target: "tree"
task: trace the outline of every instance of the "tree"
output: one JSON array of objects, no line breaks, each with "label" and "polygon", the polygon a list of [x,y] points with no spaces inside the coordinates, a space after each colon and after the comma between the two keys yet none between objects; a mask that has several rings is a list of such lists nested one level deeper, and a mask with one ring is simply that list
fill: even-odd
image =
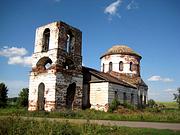
[{"label": "tree", "polygon": [[28,88],[24,88],[20,91],[18,99],[18,105],[23,107],[27,107],[28,105],[28,99],[29,89]]},{"label": "tree", "polygon": [[178,93],[174,93],[173,96],[174,94],[174,101],[175,99],[178,104],[178,108],[180,109],[180,88],[177,88]]},{"label": "tree", "polygon": [[153,99],[149,99],[151,100],[148,100],[148,105],[151,109],[152,108],[156,105],[156,103]]},{"label": "tree", "polygon": [[8,90],[4,83],[0,83],[0,108],[3,107],[5,107],[7,104],[7,94]]}]

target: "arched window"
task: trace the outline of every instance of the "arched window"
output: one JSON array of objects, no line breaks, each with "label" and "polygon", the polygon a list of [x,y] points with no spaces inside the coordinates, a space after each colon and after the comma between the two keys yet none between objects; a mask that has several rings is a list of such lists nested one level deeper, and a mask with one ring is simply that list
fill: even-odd
[{"label": "arched window", "polygon": [[66,52],[68,53],[72,53],[74,50],[75,38],[70,30],[67,34],[66,45]]},{"label": "arched window", "polygon": [[132,67],[133,65],[132,61],[131,63],[130,61],[130,66],[129,70],[132,71],[133,71]]},{"label": "arched window", "polygon": [[67,42],[66,47],[66,51],[68,54],[70,50],[71,38],[70,34],[67,34],[67,40],[66,44]]},{"label": "arched window", "polygon": [[113,66],[112,62],[109,62],[109,71],[112,71],[112,66]]},{"label": "arched window", "polygon": [[102,71],[103,72],[104,72],[105,64],[103,62]]},{"label": "arched window", "polygon": [[122,71],[123,71],[123,62],[121,60],[119,63],[119,70]]},{"label": "arched window", "polygon": [[50,33],[50,29],[48,28],[46,28],[43,34],[43,39],[42,52],[47,52],[49,49],[49,45]]},{"label": "arched window", "polygon": [[64,63],[63,64],[63,68],[65,69],[74,70],[75,69],[74,62],[70,59],[66,59]]}]

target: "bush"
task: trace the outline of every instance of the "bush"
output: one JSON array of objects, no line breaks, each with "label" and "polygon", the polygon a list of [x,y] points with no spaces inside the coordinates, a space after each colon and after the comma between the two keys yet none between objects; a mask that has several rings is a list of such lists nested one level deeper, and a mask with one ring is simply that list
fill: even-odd
[{"label": "bush", "polygon": [[149,107],[145,109],[146,111],[158,113],[163,111],[162,110],[166,107],[162,104],[154,104],[153,107]]},{"label": "bush", "polygon": [[126,101],[123,105],[124,107],[128,109],[135,110],[137,108],[135,106],[127,102]]},{"label": "bush", "polygon": [[108,112],[112,112],[117,109],[117,108],[120,103],[117,99],[113,99],[109,107]]},{"label": "bush", "polygon": [[151,100],[148,100],[148,106],[151,108],[153,108],[156,103],[153,99],[149,99]]}]

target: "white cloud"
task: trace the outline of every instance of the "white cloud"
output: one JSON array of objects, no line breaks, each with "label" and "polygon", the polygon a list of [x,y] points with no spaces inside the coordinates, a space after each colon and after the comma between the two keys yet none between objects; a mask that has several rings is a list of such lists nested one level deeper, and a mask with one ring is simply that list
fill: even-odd
[{"label": "white cloud", "polygon": [[175,80],[168,78],[163,78],[162,81],[165,82],[173,82]]},{"label": "white cloud", "polygon": [[159,76],[153,76],[149,78],[148,81],[160,81],[161,79],[161,77]]},{"label": "white cloud", "polygon": [[166,89],[162,91],[170,93],[175,93],[177,91],[174,89]]},{"label": "white cloud", "polygon": [[137,1],[136,3],[135,0],[132,0],[126,7],[127,10],[130,10],[139,8]]},{"label": "white cloud", "polygon": [[21,48],[13,47],[9,48],[8,46],[4,46],[0,51],[0,56],[3,56],[8,58],[8,64],[13,65],[20,65],[27,66],[31,66],[31,56],[25,56],[28,52],[25,48]]},{"label": "white cloud", "polygon": [[175,80],[168,78],[164,78],[160,76],[155,76],[157,75],[151,77],[147,80],[150,81],[156,81],[169,82],[173,82]]},{"label": "white cloud", "polygon": [[120,6],[122,2],[122,0],[118,0],[114,2],[109,5],[105,8],[104,13],[109,15],[109,20],[112,20],[112,16],[115,15],[119,17],[120,19],[121,16],[117,13],[119,5]]},{"label": "white cloud", "polygon": [[15,56],[23,56],[27,54],[27,50],[25,48],[21,48],[13,47],[9,48],[6,46],[4,46],[3,49],[0,50],[0,56],[10,57]]},{"label": "white cloud", "polygon": [[31,64],[31,57],[30,56],[26,57],[16,56],[14,57],[10,57],[8,61],[8,64],[13,65],[19,65],[30,66]]}]

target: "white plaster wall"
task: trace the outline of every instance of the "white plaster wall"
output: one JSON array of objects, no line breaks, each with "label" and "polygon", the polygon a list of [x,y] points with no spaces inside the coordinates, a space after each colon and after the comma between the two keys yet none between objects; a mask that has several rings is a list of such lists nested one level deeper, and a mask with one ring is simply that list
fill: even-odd
[{"label": "white plaster wall", "polygon": [[40,59],[44,57],[48,57],[52,60],[52,64],[56,64],[57,58],[57,49],[52,49],[54,50],[49,50],[48,52],[36,53],[35,52],[32,56],[32,68],[35,68],[37,63]]},{"label": "white plaster wall", "polygon": [[[47,102],[48,101],[55,102],[55,90],[56,76],[54,74],[50,74],[44,73],[37,75],[39,76],[34,76],[33,73],[30,75],[29,86],[29,101],[33,101],[33,105],[37,106],[38,94],[38,88],[39,84],[43,82],[45,86],[44,96]],[[45,110],[48,111],[54,110],[55,109],[52,105],[50,108],[50,105],[47,109],[45,106]],[[37,109],[35,108],[33,108],[30,107],[27,109],[32,111]]]},{"label": "white plaster wall", "polygon": [[[90,99],[91,109],[102,110],[104,110],[104,107],[107,103],[108,105],[108,87],[109,83],[107,82],[104,82],[100,83],[90,83]],[[99,109],[98,105],[101,106]]]},{"label": "white plaster wall", "polygon": [[34,53],[41,52],[42,48],[43,33],[46,28],[49,28],[50,30],[50,35],[49,46],[49,50],[56,48],[58,48],[58,36],[59,30],[57,26],[57,22],[53,22],[53,23],[48,24],[44,26],[39,27],[36,29],[35,44]]},{"label": "white plaster wall", "polygon": [[[112,55],[108,55],[101,58],[101,70],[103,73],[103,62],[105,66],[104,67],[104,72],[108,72],[109,70],[109,63],[112,62],[113,64],[112,71],[118,72],[121,73],[130,73],[135,74],[138,72],[136,71],[130,71],[130,62],[133,62],[133,64],[139,64],[139,63],[136,57],[134,56],[126,55],[118,54],[114,54]],[[119,68],[119,62],[122,61],[123,63],[123,71],[120,71]]]},{"label": "white plaster wall", "polygon": [[134,94],[134,99],[133,103],[136,105],[138,102],[137,100],[138,90],[133,88],[127,87],[121,85],[110,83],[109,84],[109,92],[108,97],[108,101],[110,104],[115,97],[115,91],[117,91],[118,99],[120,102],[121,103],[123,103],[123,93],[126,92],[127,100],[129,103],[131,99],[131,94]]}]

